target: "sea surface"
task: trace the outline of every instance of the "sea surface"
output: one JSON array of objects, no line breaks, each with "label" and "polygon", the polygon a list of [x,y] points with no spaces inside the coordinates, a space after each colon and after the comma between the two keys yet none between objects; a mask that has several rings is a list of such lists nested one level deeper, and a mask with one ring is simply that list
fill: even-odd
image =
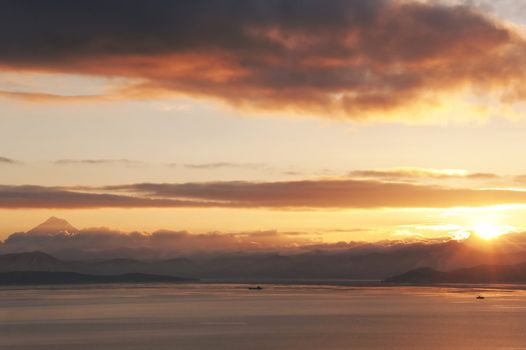
[{"label": "sea surface", "polygon": [[[182,284],[126,285],[125,284],[21,288],[0,288],[0,349],[192,349],[234,350],[239,349],[283,349],[287,350],[334,349],[526,349],[526,292],[512,287],[459,288],[451,287],[370,287],[311,285],[265,285],[263,290],[248,290],[247,285],[237,284]],[[485,296],[484,300],[475,299],[478,294]]]}]

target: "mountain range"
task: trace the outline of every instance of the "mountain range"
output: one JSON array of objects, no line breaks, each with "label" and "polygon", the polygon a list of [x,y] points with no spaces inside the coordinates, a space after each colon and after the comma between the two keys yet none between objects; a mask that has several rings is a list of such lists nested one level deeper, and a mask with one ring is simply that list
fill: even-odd
[{"label": "mountain range", "polygon": [[[158,248],[134,246],[120,247],[110,244],[117,234],[78,230],[66,221],[51,217],[48,221],[25,233],[16,233],[8,237],[0,247],[0,272],[27,271],[73,272],[82,274],[115,275],[130,273],[154,274],[216,280],[344,279],[381,280],[417,269],[426,268],[438,271],[449,271],[485,265],[516,265],[526,261],[526,235],[522,233],[506,235],[489,243],[473,237],[463,241],[452,240],[440,241],[386,242],[375,243],[355,242],[342,244],[310,245],[293,250],[287,249],[272,249],[249,251],[242,250],[185,252],[180,250],[171,256],[151,254]],[[125,239],[144,239],[131,233]],[[140,255],[147,250],[149,255]],[[70,250],[63,247],[75,247]]]},{"label": "mountain range", "polygon": [[526,283],[526,263],[511,265],[483,265],[470,268],[458,269],[450,271],[440,271],[430,268],[421,268],[409,271],[403,274],[391,277],[384,280],[385,283],[424,284],[447,283]]}]

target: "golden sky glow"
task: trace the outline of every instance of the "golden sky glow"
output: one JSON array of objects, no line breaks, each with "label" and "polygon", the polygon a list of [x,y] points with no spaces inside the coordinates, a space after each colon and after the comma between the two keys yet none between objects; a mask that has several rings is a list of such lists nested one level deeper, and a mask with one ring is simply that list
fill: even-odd
[{"label": "golden sky glow", "polygon": [[501,227],[490,224],[483,222],[479,222],[473,229],[476,235],[488,240],[494,239],[506,233]]},{"label": "golden sky glow", "polygon": [[[522,161],[526,147],[526,38],[526,14],[515,9],[513,1],[490,2],[454,1],[333,1],[320,16],[315,5],[290,8],[295,17],[280,16],[280,9],[267,4],[264,12],[250,1],[242,8],[203,9],[174,3],[153,15],[152,23],[139,23],[110,7],[96,28],[91,25],[87,3],[69,13],[67,23],[60,22],[62,8],[44,8],[46,18],[32,34],[22,30],[27,9],[13,5],[0,11],[0,31],[14,34],[0,37],[0,46],[10,49],[0,53],[0,240],[17,231],[25,231],[50,216],[64,217],[79,227],[106,227],[127,232],[164,229],[223,234],[276,231],[305,242],[367,241],[481,237],[488,240],[526,228],[526,166]],[[197,29],[174,19],[181,13],[202,25]],[[3,20],[6,13],[21,21]],[[71,36],[62,35],[66,26]]]}]

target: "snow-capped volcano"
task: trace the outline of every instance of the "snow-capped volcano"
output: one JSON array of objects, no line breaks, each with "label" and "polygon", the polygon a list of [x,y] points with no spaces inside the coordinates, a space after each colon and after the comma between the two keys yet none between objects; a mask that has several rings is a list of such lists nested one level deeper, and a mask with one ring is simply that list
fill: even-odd
[{"label": "snow-capped volcano", "polygon": [[52,216],[44,222],[40,224],[31,230],[27,231],[27,234],[47,234],[68,233],[75,233],[79,231],[67,221],[63,219]]}]

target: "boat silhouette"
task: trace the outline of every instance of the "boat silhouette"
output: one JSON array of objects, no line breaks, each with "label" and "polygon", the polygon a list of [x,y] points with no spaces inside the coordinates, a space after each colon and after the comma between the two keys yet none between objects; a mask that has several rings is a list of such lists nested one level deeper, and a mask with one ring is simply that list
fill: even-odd
[{"label": "boat silhouette", "polygon": [[260,290],[264,289],[260,286],[255,286],[257,287],[248,287],[249,290]]},{"label": "boat silhouette", "polygon": [[481,299],[479,300],[484,299],[485,299],[485,297],[480,295],[475,298],[477,299]]}]

